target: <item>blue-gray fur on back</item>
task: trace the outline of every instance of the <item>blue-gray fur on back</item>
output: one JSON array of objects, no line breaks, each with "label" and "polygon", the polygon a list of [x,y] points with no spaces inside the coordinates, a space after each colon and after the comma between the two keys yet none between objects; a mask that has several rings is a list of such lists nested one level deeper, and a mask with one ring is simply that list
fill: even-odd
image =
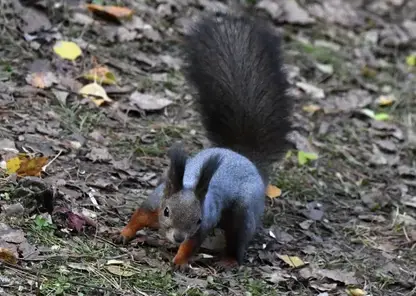
[{"label": "blue-gray fur on back", "polygon": [[[255,165],[248,159],[244,156],[225,148],[210,148],[202,151],[189,159],[186,165],[183,181],[183,187],[187,189],[191,189],[195,188],[199,180],[198,176],[201,169],[206,161],[215,156],[221,156],[221,163],[213,175],[209,184],[208,191],[203,202],[203,206],[204,216],[202,224],[215,225],[218,220],[223,209],[239,204],[239,206],[246,206],[256,212],[255,217],[261,216],[264,208],[264,194],[266,186],[261,177]],[[260,223],[257,219],[256,224]]]}]

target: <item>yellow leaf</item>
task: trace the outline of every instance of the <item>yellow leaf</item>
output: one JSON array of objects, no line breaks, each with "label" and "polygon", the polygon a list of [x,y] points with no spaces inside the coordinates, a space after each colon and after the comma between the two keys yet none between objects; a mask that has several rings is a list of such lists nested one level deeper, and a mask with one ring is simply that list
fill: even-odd
[{"label": "yellow leaf", "polygon": [[266,189],[266,195],[271,199],[273,199],[277,197],[281,196],[281,189],[273,185],[271,185],[269,184]]},{"label": "yellow leaf", "polygon": [[348,289],[347,293],[351,296],[365,296],[367,293],[363,290],[358,288],[354,288],[352,289]]},{"label": "yellow leaf", "polygon": [[278,255],[278,257],[290,266],[293,267],[300,267],[305,265],[305,262],[300,259],[299,257],[295,256],[282,255]]},{"label": "yellow leaf", "polygon": [[65,59],[72,60],[72,61],[79,57],[82,53],[82,52],[80,48],[76,43],[69,41],[58,41],[54,46],[53,48],[54,52],[62,58]]},{"label": "yellow leaf", "polygon": [[83,95],[84,97],[89,98],[98,106],[102,105],[105,102],[112,102],[112,100],[108,97],[106,92],[104,88],[95,82],[88,84],[83,87],[79,90],[79,93]]},{"label": "yellow leaf", "polygon": [[381,106],[388,106],[394,104],[392,103],[396,101],[396,98],[392,95],[388,95],[390,96],[380,96],[378,100],[378,104]]},{"label": "yellow leaf", "polygon": [[6,167],[9,174],[11,174],[16,173],[19,168],[20,168],[21,162],[20,158],[18,156],[10,159],[6,162]]},{"label": "yellow leaf", "polygon": [[10,264],[15,264],[17,263],[17,259],[13,252],[11,250],[4,248],[0,248],[0,261],[3,261]]},{"label": "yellow leaf", "polygon": [[105,84],[116,84],[116,80],[115,75],[111,72],[110,72],[108,68],[104,66],[100,67],[97,67],[92,69],[82,76],[86,79],[97,82]]},{"label": "yellow leaf", "polygon": [[131,18],[133,14],[133,10],[130,9],[125,7],[113,6],[105,6],[93,4],[88,4],[87,7],[90,11],[102,17],[114,18],[119,19],[127,19]]},{"label": "yellow leaf", "polygon": [[321,107],[317,105],[312,104],[310,105],[303,106],[302,110],[309,113],[313,113],[320,110],[321,108]]}]

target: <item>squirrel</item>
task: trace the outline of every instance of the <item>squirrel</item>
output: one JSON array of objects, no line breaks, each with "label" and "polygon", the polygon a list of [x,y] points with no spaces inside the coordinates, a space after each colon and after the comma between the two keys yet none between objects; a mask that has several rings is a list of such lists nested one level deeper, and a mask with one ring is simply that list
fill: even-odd
[{"label": "squirrel", "polygon": [[180,246],[172,263],[177,267],[187,266],[190,259],[213,229],[218,227],[223,229],[226,241],[225,256],[216,263],[219,267],[229,268],[242,265],[249,244],[261,224],[265,205],[265,192],[273,162],[279,161],[290,144],[286,138],[291,126],[289,118],[291,114],[292,100],[288,93],[289,84],[283,66],[280,44],[282,39],[264,21],[244,15],[236,16],[229,13],[218,16],[212,14],[201,17],[184,36],[183,49],[185,60],[184,73],[189,84],[196,92],[195,101],[208,139],[213,145],[191,157],[184,150],[181,145],[175,144],[167,151],[170,162],[165,178],[134,213],[115,241],[126,244],[133,238],[138,230],[145,228],[159,229],[169,241]]}]

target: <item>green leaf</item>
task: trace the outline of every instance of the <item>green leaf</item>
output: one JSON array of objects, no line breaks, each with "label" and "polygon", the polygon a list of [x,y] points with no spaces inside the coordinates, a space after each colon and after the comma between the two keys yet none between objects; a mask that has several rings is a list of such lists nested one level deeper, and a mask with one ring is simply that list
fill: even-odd
[{"label": "green leaf", "polygon": [[385,113],[378,113],[374,115],[374,119],[380,121],[388,120],[390,118],[389,114]]},{"label": "green leaf", "polygon": [[388,120],[390,119],[390,115],[386,113],[376,113],[372,110],[368,109],[361,109],[360,112],[365,115],[375,120],[381,121]]},{"label": "green leaf", "polygon": [[416,54],[412,54],[406,57],[406,63],[408,66],[412,66],[412,67],[416,66]]},{"label": "green leaf", "polygon": [[298,163],[301,165],[303,165],[312,160],[314,160],[318,159],[318,155],[315,153],[302,151],[298,151]]}]

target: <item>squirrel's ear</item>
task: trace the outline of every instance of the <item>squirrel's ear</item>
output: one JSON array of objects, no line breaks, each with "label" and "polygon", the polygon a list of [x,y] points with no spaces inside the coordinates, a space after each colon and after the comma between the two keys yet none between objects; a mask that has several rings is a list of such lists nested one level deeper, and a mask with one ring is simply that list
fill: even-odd
[{"label": "squirrel's ear", "polygon": [[167,198],[173,194],[181,190],[183,186],[183,178],[186,164],[188,156],[184,150],[181,144],[175,144],[169,149],[168,154],[170,161],[170,165],[167,172],[165,190],[163,195]]},{"label": "squirrel's ear", "polygon": [[221,157],[218,155],[214,155],[209,158],[203,165],[198,183],[195,189],[195,193],[198,198],[204,198],[207,192],[212,177],[221,163]]}]

